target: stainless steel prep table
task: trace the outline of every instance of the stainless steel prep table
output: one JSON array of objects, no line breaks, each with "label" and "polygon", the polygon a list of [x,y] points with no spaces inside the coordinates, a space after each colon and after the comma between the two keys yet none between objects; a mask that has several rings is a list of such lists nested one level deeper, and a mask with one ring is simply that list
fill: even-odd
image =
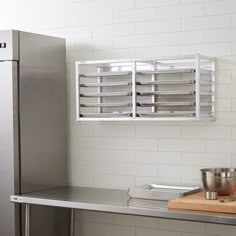
[{"label": "stainless steel prep table", "polygon": [[236,225],[236,214],[229,214],[205,212],[196,211],[178,210],[168,209],[166,201],[157,201],[153,208],[130,207],[128,204],[129,197],[126,190],[105,189],[81,187],[67,187],[36,192],[20,195],[14,195],[10,197],[11,202],[25,204],[26,211],[25,212],[25,236],[30,236],[30,205],[42,205],[56,207],[71,208],[71,230],[70,235],[74,236],[74,228],[75,210],[88,210],[133,215],[155,217],[192,221],[230,225]]}]

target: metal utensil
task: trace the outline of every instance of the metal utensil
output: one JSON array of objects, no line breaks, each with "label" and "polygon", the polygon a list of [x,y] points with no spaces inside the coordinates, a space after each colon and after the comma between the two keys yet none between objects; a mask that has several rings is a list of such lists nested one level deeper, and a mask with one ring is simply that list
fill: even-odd
[{"label": "metal utensil", "polygon": [[202,191],[199,187],[179,186],[172,186],[157,184],[144,184],[146,185],[137,186],[129,189],[128,193],[131,198],[142,199],[162,200],[169,200],[174,199],[192,194],[198,192]]},{"label": "metal utensil", "polygon": [[236,168],[204,168],[206,169],[201,169],[201,174],[203,186],[206,192],[207,191],[217,191],[219,196],[220,195],[223,196],[231,194],[230,193],[229,182],[231,178],[236,178]]},{"label": "metal utensil", "polygon": [[[193,189],[193,187],[177,186],[160,185],[155,184],[149,184],[149,189],[166,189],[181,190],[185,190],[192,191]],[[197,186],[196,188],[198,188]]]},{"label": "metal utensil", "polygon": [[219,194],[215,191],[205,191],[205,199],[210,200],[216,200],[218,195]]}]

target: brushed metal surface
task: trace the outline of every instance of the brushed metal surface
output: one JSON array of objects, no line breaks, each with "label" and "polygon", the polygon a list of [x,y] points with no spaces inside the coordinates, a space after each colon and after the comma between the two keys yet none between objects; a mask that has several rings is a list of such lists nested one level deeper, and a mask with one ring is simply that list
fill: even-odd
[{"label": "brushed metal surface", "polygon": [[129,198],[127,191],[123,190],[90,188],[82,187],[68,187],[66,188],[62,188],[51,190],[36,192],[20,195],[11,196],[11,201],[17,203],[23,203],[57,207],[89,210],[124,214],[146,216],[192,221],[213,223],[231,225],[236,225],[236,218],[234,214],[215,213],[196,211],[179,210],[167,209],[167,201],[152,201],[151,207],[132,207],[128,205]]},{"label": "brushed metal surface", "polygon": [[70,236],[75,236],[75,211],[76,210],[72,209],[70,211],[71,215],[70,213]]},{"label": "brushed metal surface", "polygon": [[176,186],[151,184],[147,184],[145,185],[138,186],[128,189],[128,193],[131,198],[142,199],[161,200],[167,201],[168,200],[174,199],[185,196],[190,195],[197,192],[199,192],[202,190],[198,187],[182,186]]},{"label": "brushed metal surface", "polygon": [[30,209],[31,211],[30,206],[29,204],[26,204],[25,211],[25,236],[30,236],[30,221],[31,219],[30,214]]},{"label": "brushed metal surface", "polygon": [[210,200],[216,200],[218,195],[219,194],[215,191],[205,191],[205,199]]},{"label": "brushed metal surface", "polygon": [[[65,49],[65,40],[53,37],[23,32],[19,32],[20,41],[19,44],[20,49],[19,76],[20,80],[19,87],[20,122],[21,160],[21,192],[23,193],[61,187],[67,185],[67,143],[66,139],[67,135],[66,130],[66,72]],[[69,211],[65,209],[56,209],[37,206],[31,206],[31,215],[37,219],[32,222],[31,236],[63,236],[69,234],[69,222],[68,217]],[[22,223],[24,226],[24,218],[22,217]],[[62,220],[66,224],[61,224]]]},{"label": "brushed metal surface", "polygon": [[206,169],[201,169],[201,177],[204,189],[207,191],[217,191],[219,196],[229,195],[230,193],[229,180],[233,178],[236,178],[236,169],[234,168],[204,168]]},{"label": "brushed metal surface", "polygon": [[65,46],[65,40],[53,37],[35,34],[20,32],[20,86],[20,113],[21,135],[21,165],[22,171],[21,175],[22,181],[22,192],[36,191],[56,187],[67,185],[67,143],[66,138],[67,134],[66,129],[66,79]]},{"label": "brushed metal surface", "polygon": [[[67,153],[66,130],[66,79],[65,40],[58,38],[23,32],[11,30],[0,31],[0,43],[6,43],[6,48],[0,48],[0,167],[0,236],[18,236],[24,234],[24,223],[25,219],[21,216],[19,206],[13,206],[9,201],[10,194],[16,194],[52,188],[56,188],[67,185]],[[32,236],[62,236],[69,234],[69,212],[67,209],[55,208],[51,208],[40,206],[31,206],[31,216],[37,220],[32,222]],[[21,213],[24,214],[23,208]]]},{"label": "brushed metal surface", "polygon": [[15,207],[10,204],[9,199],[9,195],[13,194],[18,194],[20,190],[19,187],[19,166],[18,133],[18,125],[17,92],[17,62],[5,61],[7,62],[0,62],[0,142],[1,140],[0,147],[0,235],[8,236],[12,236],[19,235],[20,215],[19,211],[19,207]]}]

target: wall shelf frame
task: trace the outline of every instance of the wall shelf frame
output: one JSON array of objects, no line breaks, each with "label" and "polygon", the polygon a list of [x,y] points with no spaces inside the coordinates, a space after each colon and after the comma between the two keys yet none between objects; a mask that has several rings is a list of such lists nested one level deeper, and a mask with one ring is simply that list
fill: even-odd
[{"label": "wall shelf frame", "polygon": [[136,59],[114,60],[80,61],[76,61],[76,120],[79,121],[177,121],[190,121],[215,120],[216,62],[216,58],[196,54],[192,55],[160,58],[156,59],[140,60]]}]

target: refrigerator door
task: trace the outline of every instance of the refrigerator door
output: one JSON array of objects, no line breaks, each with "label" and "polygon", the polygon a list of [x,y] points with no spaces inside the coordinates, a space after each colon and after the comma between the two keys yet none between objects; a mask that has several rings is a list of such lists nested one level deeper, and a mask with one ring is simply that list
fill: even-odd
[{"label": "refrigerator door", "polygon": [[[11,30],[0,31],[0,236],[24,236],[24,216],[24,209],[11,203],[9,199],[10,195],[61,187],[67,185],[67,168],[66,115],[66,83],[65,40],[53,37]],[[56,208],[37,206],[32,206],[32,210],[31,214],[32,220],[31,236],[63,236],[69,234],[69,213],[68,209]]]},{"label": "refrigerator door", "polygon": [[9,196],[13,193],[20,193],[19,178],[19,171],[18,128],[18,110],[17,99],[18,95],[17,90],[17,66],[17,62],[7,61],[5,62],[0,62],[0,235],[8,236],[12,236],[19,235],[20,230],[19,225],[20,221],[20,217],[19,208],[13,204],[9,202]]}]

